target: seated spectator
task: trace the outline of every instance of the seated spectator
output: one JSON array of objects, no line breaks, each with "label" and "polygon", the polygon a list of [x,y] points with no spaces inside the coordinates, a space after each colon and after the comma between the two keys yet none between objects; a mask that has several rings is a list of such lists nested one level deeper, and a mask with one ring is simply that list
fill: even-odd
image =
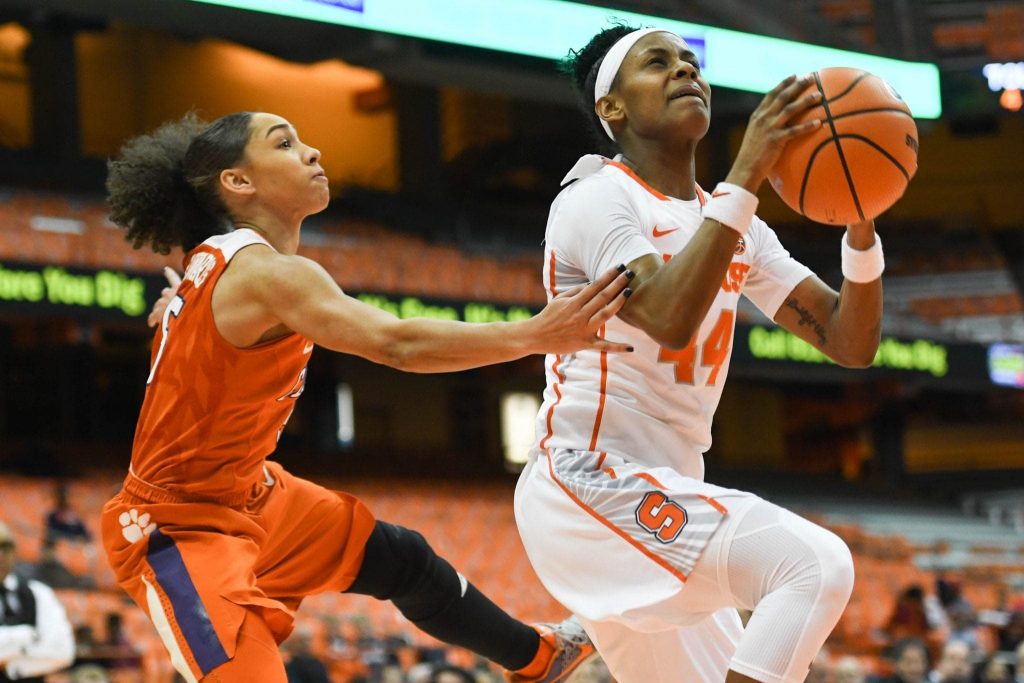
[{"label": "seated spectator", "polygon": [[57,483],[54,490],[54,507],[46,516],[44,541],[50,541],[54,543],[59,540],[66,540],[89,543],[92,538],[81,517],[70,506],[66,485],[62,483]]},{"label": "seated spectator", "polygon": [[381,672],[387,665],[397,663],[397,660],[390,651],[388,639],[377,637],[374,632],[374,627],[368,616],[361,614],[353,617],[348,623],[353,632],[353,638],[357,645],[361,662],[366,666],[368,678],[372,681],[380,678]]},{"label": "seated spectator", "polygon": [[925,597],[923,588],[918,585],[910,585],[899,596],[885,628],[886,633],[893,641],[898,641],[908,638],[927,639],[933,626],[929,621],[925,605]]},{"label": "seated spectator", "polygon": [[939,570],[936,579],[936,591],[939,601],[943,608],[947,608],[959,600],[962,596],[962,591],[961,582],[947,578],[942,570]]},{"label": "seated spectator", "polygon": [[947,608],[947,613],[950,625],[949,641],[960,641],[966,643],[972,652],[976,652],[982,649],[980,645],[976,615],[974,608],[962,597]]},{"label": "seated spectator", "polygon": [[139,667],[140,653],[123,631],[123,616],[117,612],[108,612],[106,616],[106,639],[101,643],[105,656],[106,666],[111,669],[133,669]]},{"label": "seated spectator", "polygon": [[286,643],[285,648],[290,657],[285,667],[288,683],[330,683],[327,668],[323,662],[313,654],[313,636],[307,627],[299,626],[294,631]]},{"label": "seated spectator", "polygon": [[834,679],[835,683],[865,683],[867,679],[864,669],[859,659],[853,656],[847,656],[840,659],[834,669]]},{"label": "seated spectator", "polygon": [[406,677],[402,668],[396,664],[391,664],[386,666],[381,670],[380,683],[406,683]]},{"label": "seated spectator", "polygon": [[998,630],[998,650],[1006,652],[1014,652],[1024,641],[1024,605],[1010,611],[1009,618],[1007,624]]},{"label": "seated spectator", "polygon": [[880,680],[879,683],[926,683],[929,669],[929,661],[927,648],[922,640],[915,638],[906,638],[897,642],[890,652],[890,657],[893,663],[893,674]]},{"label": "seated spectator", "polygon": [[986,658],[984,662],[976,670],[974,679],[975,683],[1013,683],[1013,678],[1008,664],[997,654],[993,654]]},{"label": "seated spectator", "polygon": [[611,675],[603,659],[599,656],[595,656],[581,665],[573,675],[572,679],[574,683],[614,683]]},{"label": "seated spectator", "polygon": [[111,681],[107,671],[100,666],[93,664],[88,664],[76,667],[71,673],[70,683],[110,683]]},{"label": "seated spectator", "polygon": [[407,683],[427,683],[433,672],[435,665],[431,663],[423,661],[415,665],[409,669],[406,675],[406,679]]},{"label": "seated spectator", "polygon": [[811,663],[809,671],[805,679],[805,683],[832,683],[832,677],[833,671],[830,652],[823,646],[817,654]]},{"label": "seated spectator", "polygon": [[92,627],[87,624],[79,624],[74,627],[74,639],[75,643],[76,659],[90,659],[98,645],[95,639]]},{"label": "seated spectator", "polygon": [[475,679],[472,674],[460,667],[448,664],[444,664],[435,668],[428,679],[428,683],[476,683]]},{"label": "seated spectator", "polygon": [[35,580],[27,579],[14,571],[16,546],[14,538],[7,526],[0,521],[0,680],[19,680],[25,682],[43,683],[43,676],[63,669],[72,663],[74,656],[74,644],[71,627],[64,609],[51,588]]},{"label": "seated spectator", "polygon": [[324,631],[327,645],[326,656],[331,680],[354,681],[366,680],[369,670],[362,659],[359,646],[360,632],[351,622],[344,622],[332,614],[323,619]]},{"label": "seated spectator", "polygon": [[40,551],[40,556],[32,571],[32,578],[54,588],[95,588],[95,581],[90,577],[85,576],[81,577],[76,576],[66,567],[60,561],[56,554],[55,541],[51,538],[45,538]]},{"label": "seated spectator", "polygon": [[943,648],[936,668],[931,672],[929,679],[931,683],[970,683],[972,671],[971,648],[968,643],[963,640],[949,640]]}]

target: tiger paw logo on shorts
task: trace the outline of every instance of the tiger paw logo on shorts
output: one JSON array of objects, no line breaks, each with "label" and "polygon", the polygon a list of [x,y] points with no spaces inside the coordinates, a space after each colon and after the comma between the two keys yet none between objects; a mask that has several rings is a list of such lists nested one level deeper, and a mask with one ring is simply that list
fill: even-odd
[{"label": "tiger paw logo on shorts", "polygon": [[150,523],[150,517],[149,513],[142,513],[141,515],[137,509],[133,508],[128,511],[124,512],[119,515],[118,520],[122,526],[122,533],[125,539],[130,543],[135,543],[152,533],[156,528],[156,523]]}]

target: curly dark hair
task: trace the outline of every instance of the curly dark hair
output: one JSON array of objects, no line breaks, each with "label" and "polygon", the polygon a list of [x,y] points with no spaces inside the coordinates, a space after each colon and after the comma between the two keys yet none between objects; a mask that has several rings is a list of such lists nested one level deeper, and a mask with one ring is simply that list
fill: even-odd
[{"label": "curly dark hair", "polygon": [[123,146],[117,159],[108,161],[107,200],[111,208],[110,220],[126,230],[126,238],[137,249],[147,245],[162,255],[179,246],[187,252],[212,235],[223,234],[231,230],[230,215],[218,192],[220,172],[238,163],[243,157],[250,133],[251,112],[241,112],[224,116],[209,124],[190,113],[181,119],[164,124],[153,133],[136,137]]},{"label": "curly dark hair", "polygon": [[594,99],[597,75],[604,58],[613,45],[624,36],[640,28],[622,24],[616,24],[599,32],[581,50],[570,50],[568,55],[561,63],[561,71],[570,77],[577,95],[579,107],[590,124],[590,131],[599,151],[609,156],[616,154],[620,151],[616,143],[607,136],[594,109]]}]

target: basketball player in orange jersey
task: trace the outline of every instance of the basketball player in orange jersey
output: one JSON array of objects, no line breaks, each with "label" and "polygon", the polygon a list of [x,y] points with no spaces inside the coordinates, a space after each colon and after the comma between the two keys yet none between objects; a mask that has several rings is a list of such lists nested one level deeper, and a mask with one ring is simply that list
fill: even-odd
[{"label": "basketball player in orange jersey", "polygon": [[308,358],[315,344],[413,372],[455,371],[544,352],[627,351],[627,346],[604,341],[595,334],[629,296],[624,265],[557,299],[528,321],[480,325],[420,319],[401,320],[346,296],[321,266],[296,254],[302,220],[328,206],[328,185],[316,149],[304,144],[288,121],[270,113],[237,113],[205,125],[189,117],[129,142],[111,165],[107,184],[112,221],[125,228],[129,241],[165,253],[178,245],[187,253],[183,280],[166,294],[128,474],[121,492],[105,505],[102,517],[103,542],[119,583],[148,614],[185,681],[284,683],[286,676],[277,647],[292,629],[293,615],[304,596],[324,591],[348,591],[390,600],[418,627],[441,640],[467,647],[503,665],[520,681],[560,681],[594,649],[575,620],[532,628],[509,617],[437,556],[419,533],[378,521],[358,499],[291,476],[279,465],[266,460],[303,389]]},{"label": "basketball player in orange jersey", "polygon": [[[671,31],[614,27],[600,33],[570,60],[571,72],[594,131],[618,153],[613,159],[588,154],[570,172],[550,211],[545,240],[544,282],[552,298],[621,261],[635,274],[633,296],[602,332],[606,338],[631,344],[636,352],[617,356],[593,350],[548,356],[545,400],[537,419],[538,439],[515,493],[517,523],[531,562],[550,593],[578,616],[617,681],[624,683],[799,683],[844,609],[853,585],[850,551],[836,535],[754,495],[704,483],[703,454],[710,445],[711,421],[727,376],[738,301],[742,293],[778,323],[846,367],[870,366],[880,340],[882,249],[871,222],[850,226],[842,240],[843,288],[837,293],[787,253],[772,230],[755,215],[756,193],[787,141],[816,129],[821,123],[791,124],[791,119],[819,103],[816,95],[800,95],[810,80],[790,76],[768,93],[752,115],[739,152],[725,181],[708,194],[695,181],[695,149],[710,125],[711,93],[695,54]],[[745,631],[735,608],[754,610]]]}]

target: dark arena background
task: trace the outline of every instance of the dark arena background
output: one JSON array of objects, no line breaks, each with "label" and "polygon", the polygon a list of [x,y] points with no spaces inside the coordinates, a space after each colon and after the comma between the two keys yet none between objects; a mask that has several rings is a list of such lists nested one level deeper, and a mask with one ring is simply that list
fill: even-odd
[{"label": "dark arena background", "polygon": [[[106,163],[126,140],[193,110],[207,120],[235,111],[270,111],[290,119],[306,142],[320,148],[333,193],[329,210],[305,221],[300,252],[321,262],[346,292],[405,317],[422,315],[476,321],[521,319],[544,306],[540,264],[547,210],[567,169],[593,145],[556,60],[617,17],[655,25],[673,20],[690,44],[699,44],[714,91],[713,127],[697,153],[698,180],[707,188],[724,178],[759,96],[786,74],[884,56],[920,130],[920,169],[903,198],[876,222],[886,250],[884,338],[871,370],[842,370],[743,303],[734,339],[731,374],[716,418],[707,479],[762,495],[836,531],[854,551],[857,578],[851,602],[810,674],[814,681],[917,680],[905,673],[896,644],[909,635],[925,641],[934,668],[951,638],[969,642],[973,681],[1024,681],[1024,119],[1024,3],[993,0],[628,0],[584,3],[542,0],[0,0],[0,517],[15,540],[18,566],[53,585],[76,631],[76,662],[46,681],[169,683],[177,678],[153,626],[116,586],[98,539],[99,510],[123,480],[149,366],[152,333],[145,318],[164,285],[162,266],[181,268],[181,255],[134,251],[108,217],[103,195]],[[469,372],[434,375],[405,374],[319,349],[309,365],[307,386],[274,456],[293,472],[362,497],[379,518],[420,529],[440,552],[503,607],[527,620],[559,620],[567,614],[542,588],[522,549],[511,509],[516,475],[533,440],[544,372],[542,356]],[[305,600],[285,657],[317,657],[337,682],[449,680],[435,670],[444,662],[465,670],[479,682],[501,680],[487,663],[421,635],[389,603],[325,594]],[[766,182],[758,211],[792,253],[835,287],[841,282],[838,229],[809,223],[784,205]],[[574,681],[611,681],[598,660],[574,675]]]}]

